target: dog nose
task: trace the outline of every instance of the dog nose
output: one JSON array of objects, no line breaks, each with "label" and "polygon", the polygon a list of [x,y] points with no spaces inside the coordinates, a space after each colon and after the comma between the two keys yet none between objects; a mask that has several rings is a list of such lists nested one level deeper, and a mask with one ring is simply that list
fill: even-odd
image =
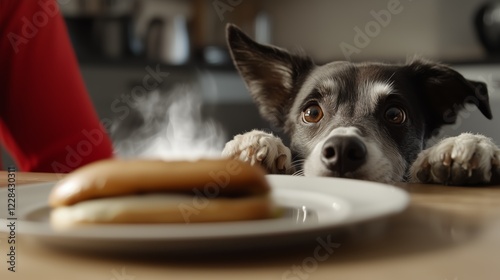
[{"label": "dog nose", "polygon": [[356,137],[336,136],[329,139],[324,143],[322,151],[322,161],[329,170],[338,172],[342,175],[348,172],[354,171],[366,162],[367,152],[365,144],[361,140]]}]

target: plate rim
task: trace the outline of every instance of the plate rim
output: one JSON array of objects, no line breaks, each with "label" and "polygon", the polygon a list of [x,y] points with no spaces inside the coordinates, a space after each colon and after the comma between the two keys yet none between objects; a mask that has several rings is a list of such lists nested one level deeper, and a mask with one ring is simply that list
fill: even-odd
[{"label": "plate rim", "polygon": [[[362,215],[354,218],[341,220],[340,222],[333,224],[316,224],[312,226],[290,228],[244,234],[230,234],[203,236],[205,235],[193,236],[183,236],[171,237],[151,236],[147,237],[141,236],[117,236],[112,238],[118,240],[128,240],[132,241],[136,240],[149,241],[157,240],[170,241],[208,240],[224,238],[246,238],[285,234],[302,234],[312,232],[323,231],[327,229],[334,229],[383,217],[403,211],[409,204],[410,199],[408,193],[404,190],[396,186],[376,182],[342,178],[322,177],[301,177],[286,175],[266,175],[272,189],[288,189],[283,182],[283,185],[276,184],[277,181],[304,180],[310,180],[310,183],[316,182],[329,183],[335,182],[339,184],[346,184],[357,187],[380,188],[399,196],[400,199],[396,201],[391,201],[392,205],[380,213],[376,213],[372,215]],[[80,234],[73,232],[60,232],[51,230],[49,224],[45,223],[45,231],[32,232],[23,230],[23,228],[37,227],[41,229],[44,227],[37,222],[33,222],[17,219],[19,225],[17,234],[26,235],[42,238],[90,239],[95,240],[110,240],[109,234],[105,236],[92,234],[88,235],[88,231],[79,231]],[[22,186],[16,190],[23,189],[26,191],[31,188],[46,188],[47,197],[51,189],[57,181],[50,182],[27,184]],[[107,225],[100,229],[109,230],[123,229],[131,227],[136,227],[136,225]],[[160,228],[171,227],[171,225],[145,225],[141,224],[140,227],[144,229]],[[189,224],[189,230],[197,230],[204,227],[204,224]],[[235,222],[226,222],[223,224],[233,224],[253,222],[254,221],[239,221]],[[4,215],[0,215],[0,221],[8,221]],[[0,188],[0,194],[7,191],[6,188]],[[265,221],[271,224],[277,225],[276,221]],[[210,227],[214,227],[214,223],[210,223]],[[287,187],[295,190],[297,187]],[[41,202],[43,206],[49,204]],[[317,189],[323,187],[315,187]],[[3,227],[0,231],[4,231]]]}]

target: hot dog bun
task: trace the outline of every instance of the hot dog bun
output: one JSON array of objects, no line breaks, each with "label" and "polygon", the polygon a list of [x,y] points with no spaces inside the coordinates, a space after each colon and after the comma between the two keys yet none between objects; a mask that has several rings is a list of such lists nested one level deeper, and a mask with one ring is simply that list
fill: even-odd
[{"label": "hot dog bun", "polygon": [[240,161],[230,159],[187,161],[133,160],[120,160],[114,159],[96,162],[85,166],[71,173],[54,187],[49,197],[49,203],[52,208],[51,223],[57,227],[65,227],[77,224],[100,223],[167,223],[227,221],[269,218],[273,215],[273,206],[269,194],[270,188],[265,179],[265,173],[262,169]]},{"label": "hot dog bun", "polygon": [[221,198],[211,199],[202,207],[194,208],[193,198],[187,195],[171,195],[159,193],[136,195],[102,198],[84,201],[74,205],[55,208],[51,213],[51,224],[56,228],[67,228],[77,225],[103,223],[108,224],[115,223],[194,223],[262,219],[269,218],[273,213],[272,201],[269,196],[257,196],[234,198]]},{"label": "hot dog bun", "polygon": [[220,160],[178,161],[142,160],[104,160],[87,165],[73,172],[59,182],[52,191],[49,200],[49,205],[53,207],[71,205],[87,199],[150,192],[192,192],[194,188],[202,191],[206,188],[217,188],[221,195],[240,195],[265,193],[269,191],[269,187],[264,177],[265,173],[262,169],[237,160],[221,159]]}]

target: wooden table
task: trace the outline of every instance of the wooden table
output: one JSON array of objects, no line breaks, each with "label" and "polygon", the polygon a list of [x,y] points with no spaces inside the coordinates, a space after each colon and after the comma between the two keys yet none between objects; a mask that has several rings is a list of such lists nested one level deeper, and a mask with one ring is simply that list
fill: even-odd
[{"label": "wooden table", "polygon": [[[17,273],[7,271],[7,234],[0,233],[0,279],[98,279],[109,280],[176,279],[330,279],[418,279],[433,280],[500,279],[500,186],[488,187],[451,187],[431,185],[399,184],[411,194],[411,205],[407,210],[386,220],[362,224],[346,230],[347,234],[336,235],[331,241],[341,245],[328,253],[325,249],[318,255],[319,243],[277,250],[237,253],[221,256],[202,257],[154,256],[139,255],[126,257],[77,254],[73,252],[63,252],[40,244],[24,236],[17,236]],[[27,173],[17,173],[17,184],[51,181],[61,178],[53,174]],[[0,187],[7,181],[6,172],[0,172]],[[5,201],[0,201],[1,211],[6,211]]]}]

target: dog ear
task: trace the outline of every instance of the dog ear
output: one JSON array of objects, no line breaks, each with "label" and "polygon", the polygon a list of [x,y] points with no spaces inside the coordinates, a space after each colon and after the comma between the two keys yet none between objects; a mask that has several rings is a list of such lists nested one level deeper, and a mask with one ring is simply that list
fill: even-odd
[{"label": "dog ear", "polygon": [[234,25],[228,24],[226,29],[227,33],[227,41],[232,58],[235,65],[238,70],[258,107],[262,116],[276,126],[283,128],[288,112],[288,108],[290,108],[304,77],[315,66],[310,58],[303,56],[291,54],[285,50],[273,46],[263,45],[255,42]]},{"label": "dog ear", "polygon": [[465,104],[475,104],[484,116],[489,119],[492,119],[492,115],[489,102],[487,87],[485,83],[476,81],[468,80],[456,71],[444,65],[423,60],[416,60],[411,62],[407,65],[417,80],[417,84],[424,95],[423,98],[424,106],[430,109],[427,122],[428,126],[426,130],[430,138],[442,125],[456,123],[459,111],[464,109]]}]

